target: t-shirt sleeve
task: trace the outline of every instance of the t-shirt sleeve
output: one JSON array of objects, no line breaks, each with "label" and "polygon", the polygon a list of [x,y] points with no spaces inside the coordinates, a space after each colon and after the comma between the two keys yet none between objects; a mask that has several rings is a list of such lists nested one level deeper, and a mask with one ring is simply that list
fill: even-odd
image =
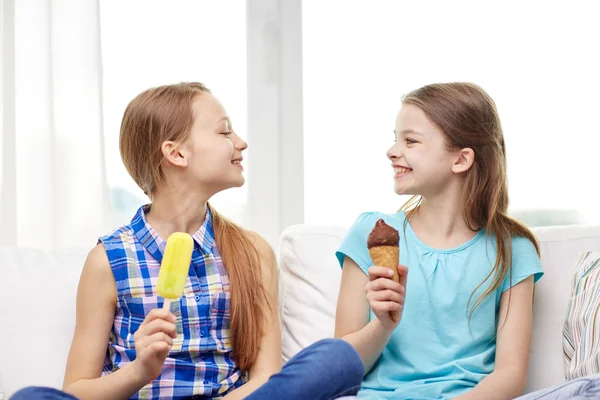
[{"label": "t-shirt sleeve", "polygon": [[370,232],[378,219],[376,213],[368,212],[360,215],[348,231],[336,253],[336,256],[342,268],[345,256],[351,259],[368,275],[368,268],[373,264],[367,248],[367,239]]},{"label": "t-shirt sleeve", "polygon": [[534,275],[534,284],[543,276],[542,264],[533,244],[529,239],[521,237],[512,239],[512,275],[507,273],[502,286],[502,292],[507,290],[516,285],[530,276]]}]

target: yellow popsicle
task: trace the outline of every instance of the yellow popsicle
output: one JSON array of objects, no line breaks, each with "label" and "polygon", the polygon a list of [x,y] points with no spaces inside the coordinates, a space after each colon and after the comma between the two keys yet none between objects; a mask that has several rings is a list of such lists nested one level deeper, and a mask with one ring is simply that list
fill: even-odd
[{"label": "yellow popsicle", "polygon": [[176,232],[169,236],[161,264],[156,288],[159,295],[165,298],[165,302],[162,308],[169,308],[171,300],[178,300],[182,295],[191,262],[193,247],[193,239],[188,233]]}]

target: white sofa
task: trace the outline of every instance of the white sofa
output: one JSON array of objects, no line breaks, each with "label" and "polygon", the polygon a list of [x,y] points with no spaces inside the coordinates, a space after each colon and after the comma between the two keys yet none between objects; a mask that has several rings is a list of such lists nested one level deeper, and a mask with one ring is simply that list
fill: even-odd
[{"label": "white sofa", "polygon": [[[0,248],[0,392],[8,397],[21,387],[32,385],[60,387],[75,322],[75,295],[80,272],[88,249],[48,252],[32,249]],[[284,361],[302,348],[319,339],[333,336],[335,307],[341,272],[333,255],[346,230],[339,227],[294,226],[286,230],[282,236],[280,252],[280,276],[283,343]],[[562,326],[570,289],[571,271],[579,251],[600,250],[600,227],[573,226],[539,229],[535,230],[542,244],[542,259],[546,274],[536,290],[534,340],[528,387],[529,391],[563,382],[562,339]]]}]

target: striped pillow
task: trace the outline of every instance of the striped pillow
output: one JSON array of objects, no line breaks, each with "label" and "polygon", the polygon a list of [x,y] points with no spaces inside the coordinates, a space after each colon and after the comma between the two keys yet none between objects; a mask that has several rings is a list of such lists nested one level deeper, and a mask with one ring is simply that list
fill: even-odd
[{"label": "striped pillow", "polygon": [[593,374],[600,374],[600,253],[596,252],[581,253],[574,272],[573,289],[568,308],[563,333],[563,348],[565,360],[565,378],[570,380]]}]

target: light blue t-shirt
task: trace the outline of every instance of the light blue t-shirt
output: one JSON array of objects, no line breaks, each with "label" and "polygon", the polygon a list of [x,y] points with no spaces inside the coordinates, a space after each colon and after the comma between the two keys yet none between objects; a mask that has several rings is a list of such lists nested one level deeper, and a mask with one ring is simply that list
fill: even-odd
[{"label": "light blue t-shirt", "polygon": [[[404,309],[402,319],[375,365],[363,380],[359,398],[363,399],[451,399],[471,389],[493,370],[496,346],[497,317],[501,295],[506,290],[532,275],[537,283],[543,274],[540,261],[533,244],[525,238],[513,238],[512,279],[508,273],[504,283],[476,309],[469,322],[467,314],[473,304],[491,283],[491,278],[474,294],[469,305],[468,301],[473,291],[486,277],[494,265],[496,258],[495,236],[486,237],[484,230],[480,230],[473,239],[454,249],[440,250],[428,247],[419,240],[406,220],[404,211],[396,214],[368,213],[361,214],[348,232],[336,254],[341,265],[345,256],[349,257],[366,273],[372,262],[367,249],[367,237],[377,220],[381,218],[400,232],[400,264],[405,265],[409,268]],[[371,319],[376,318],[371,311]],[[358,296],[365,296],[362,291]]]}]

